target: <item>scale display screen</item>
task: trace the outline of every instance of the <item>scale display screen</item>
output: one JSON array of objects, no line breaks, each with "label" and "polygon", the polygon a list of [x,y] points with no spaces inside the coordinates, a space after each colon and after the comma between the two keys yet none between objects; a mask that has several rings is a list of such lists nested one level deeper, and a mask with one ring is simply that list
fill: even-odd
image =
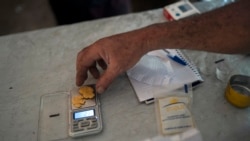
[{"label": "scale display screen", "polygon": [[74,119],[79,119],[89,117],[94,116],[94,110],[86,110],[88,111],[84,111],[76,112],[74,114]]},{"label": "scale display screen", "polygon": [[184,4],[177,7],[183,12],[183,13],[192,9],[192,7],[191,6],[187,4]]}]

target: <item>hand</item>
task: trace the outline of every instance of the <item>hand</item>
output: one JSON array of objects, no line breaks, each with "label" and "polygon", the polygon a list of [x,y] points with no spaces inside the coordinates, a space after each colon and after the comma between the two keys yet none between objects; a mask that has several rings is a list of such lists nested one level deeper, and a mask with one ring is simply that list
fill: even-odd
[{"label": "hand", "polygon": [[[76,65],[77,69],[76,80],[76,85],[81,86],[87,78],[87,73],[88,71],[92,74],[94,78],[99,78],[96,84],[96,88],[98,93],[102,93],[112,82],[118,75],[124,72],[134,66],[143,55],[147,52],[146,47],[144,41],[141,37],[143,37],[143,34],[140,34],[138,30],[136,31],[130,32],[116,35],[101,39],[93,44],[83,49],[78,53]],[[97,64],[106,70],[101,75],[97,68]]]}]

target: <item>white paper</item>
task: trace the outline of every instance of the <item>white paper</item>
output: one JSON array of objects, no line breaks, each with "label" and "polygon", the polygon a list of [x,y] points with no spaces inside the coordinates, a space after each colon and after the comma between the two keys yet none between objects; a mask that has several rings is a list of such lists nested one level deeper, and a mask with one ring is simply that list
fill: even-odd
[{"label": "white paper", "polygon": [[164,86],[168,84],[170,82],[173,72],[171,65],[169,61],[165,61],[160,58],[160,57],[146,55],[141,58],[141,59],[134,67],[127,71],[128,76],[131,78],[143,83],[151,85],[155,85]]},{"label": "white paper", "polygon": [[[168,50],[172,55],[176,55],[185,60],[188,65],[184,66],[175,62],[167,57],[167,54],[162,50],[158,50],[151,52],[149,52],[146,59],[144,58],[143,62],[139,61],[137,65],[134,66],[131,70],[127,71],[128,76],[131,83],[135,91],[140,102],[142,102],[153,98],[155,93],[168,92],[166,91],[174,90],[181,87],[185,84],[189,84],[198,80],[203,81],[198,72],[195,66],[185,58],[185,56],[179,51],[181,50],[172,49],[168,49]],[[152,64],[150,63],[154,63],[154,69],[161,69],[159,70],[154,70],[152,73],[148,70],[144,70],[145,69],[149,66]],[[157,57],[159,60],[156,60],[154,57]],[[143,70],[142,71],[141,69],[142,65],[143,66]],[[152,62],[150,59],[154,58]],[[160,64],[159,61],[163,61]],[[167,67],[165,68],[161,67],[163,66]],[[167,72],[163,72],[164,69]],[[139,66],[139,68],[135,67]],[[158,78],[161,77],[163,78]]]}]

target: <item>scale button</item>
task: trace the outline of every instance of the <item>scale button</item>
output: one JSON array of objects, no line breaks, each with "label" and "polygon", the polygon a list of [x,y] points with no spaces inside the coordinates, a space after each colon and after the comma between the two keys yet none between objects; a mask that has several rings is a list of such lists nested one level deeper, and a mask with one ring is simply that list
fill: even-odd
[{"label": "scale button", "polygon": [[97,124],[92,124],[91,126],[86,129],[92,129],[97,128]]},{"label": "scale button", "polygon": [[90,124],[90,122],[88,121],[83,121],[85,122],[81,122],[81,126],[84,127],[91,125]]},{"label": "scale button", "polygon": [[180,16],[180,14],[178,13],[176,13],[176,16]]},{"label": "scale button", "polygon": [[97,123],[94,123],[90,126],[95,127],[99,126],[98,125]]},{"label": "scale button", "polygon": [[74,132],[83,131],[85,129],[83,128],[79,128],[77,129],[73,129]]},{"label": "scale button", "polygon": [[78,127],[78,123],[74,123],[73,125],[74,127]]},{"label": "scale button", "polygon": [[87,118],[87,120],[95,120],[97,118],[95,117],[89,117],[91,118]]},{"label": "scale button", "polygon": [[97,119],[95,118],[90,120],[93,122],[97,122]]},{"label": "scale button", "polygon": [[77,127],[73,127],[73,131],[76,132],[76,131],[80,131],[80,129],[77,125]]}]

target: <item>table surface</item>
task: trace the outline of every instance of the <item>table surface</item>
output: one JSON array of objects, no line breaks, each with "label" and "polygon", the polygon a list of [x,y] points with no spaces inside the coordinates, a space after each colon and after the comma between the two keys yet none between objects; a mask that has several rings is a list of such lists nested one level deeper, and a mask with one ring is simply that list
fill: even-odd
[{"label": "table surface", "polygon": [[[0,118],[0,141],[15,141],[19,140],[28,141],[37,140],[40,100],[42,95],[59,91],[68,91],[75,86],[75,64],[77,52],[88,45],[103,37],[135,29],[149,25],[153,23],[165,22],[161,9],[153,10],[137,13],[68,25],[5,36],[0,37],[0,109],[1,113]],[[238,140],[245,141],[249,140],[250,136],[250,108],[242,109],[236,108],[227,102],[224,97],[224,93],[226,85],[226,81],[221,81],[216,78],[215,67],[213,61],[224,58],[229,66],[229,74],[241,74],[250,75],[250,60],[249,56],[241,55],[230,55],[211,53],[198,51],[182,50],[198,68],[204,80],[203,84],[194,89],[192,111],[198,129],[201,131],[204,141],[210,141],[214,140],[219,141],[234,141]],[[147,105],[138,101],[134,91],[126,75],[122,73],[114,82],[105,93],[101,95],[101,104],[104,128],[100,134],[80,138],[75,140],[115,141],[139,141],[156,136],[158,134],[154,108],[154,104]],[[89,82],[96,80],[90,78]],[[74,140],[69,138],[67,140]]]}]

